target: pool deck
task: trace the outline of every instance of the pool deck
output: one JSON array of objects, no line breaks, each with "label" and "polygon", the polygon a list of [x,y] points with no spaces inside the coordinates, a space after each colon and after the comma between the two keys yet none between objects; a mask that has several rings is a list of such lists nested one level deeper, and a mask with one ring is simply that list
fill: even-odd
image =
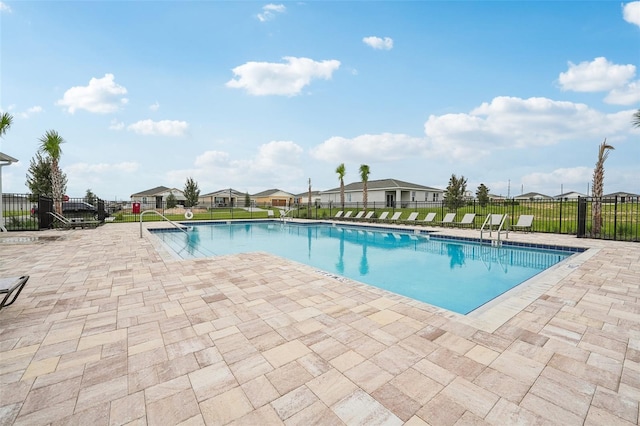
[{"label": "pool deck", "polygon": [[[465,317],[366,285],[321,274],[313,268],[264,253],[256,253],[190,260],[175,260],[146,230],[140,239],[138,224],[110,224],[94,229],[0,234],[0,277],[28,274],[31,278],[15,304],[0,311],[0,425],[85,425],[210,425],[227,424],[266,425],[348,425],[577,424],[609,425],[638,424],[640,392],[640,244],[581,239],[566,235],[510,233],[509,240],[590,248],[565,261],[513,292]],[[479,230],[426,228],[457,236],[479,237]]]}]

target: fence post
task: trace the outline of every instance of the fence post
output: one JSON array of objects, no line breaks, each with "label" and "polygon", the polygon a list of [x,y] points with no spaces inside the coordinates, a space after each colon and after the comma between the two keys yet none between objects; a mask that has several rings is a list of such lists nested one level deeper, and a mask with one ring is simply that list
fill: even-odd
[{"label": "fence post", "polygon": [[613,235],[614,235],[613,239],[616,240],[617,240],[617,212],[618,202],[618,198],[619,197],[615,196],[614,207],[614,218]]},{"label": "fence post", "polygon": [[577,238],[584,238],[586,235],[586,219],[587,203],[585,197],[578,197],[577,221]]}]

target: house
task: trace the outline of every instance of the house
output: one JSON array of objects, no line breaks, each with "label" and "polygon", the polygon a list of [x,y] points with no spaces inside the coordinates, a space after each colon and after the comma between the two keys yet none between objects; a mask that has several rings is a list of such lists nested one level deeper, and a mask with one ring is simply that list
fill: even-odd
[{"label": "house", "polygon": [[183,204],[186,200],[183,191],[176,188],[170,188],[163,186],[160,186],[133,194],[130,197],[132,203],[141,203],[141,210],[152,209],[161,209],[166,205],[166,201],[169,194],[173,194],[178,204]]},{"label": "house", "polygon": [[535,192],[527,192],[529,193],[522,194],[514,197],[514,200],[528,201],[529,200],[551,200],[554,198],[553,197],[543,194]]},{"label": "house", "polygon": [[252,195],[251,198],[254,203],[259,206],[263,206],[267,205],[277,207],[284,207],[291,206],[294,202],[297,196],[288,192],[277,189],[270,189]]},{"label": "house", "polygon": [[231,188],[227,188],[205,194],[199,196],[199,206],[202,207],[212,208],[219,207],[239,206],[244,207],[245,205],[246,194]]},{"label": "house", "polygon": [[568,192],[554,196],[553,198],[556,200],[572,201],[576,201],[580,197],[587,197],[587,195],[578,192],[573,191],[569,192]]},{"label": "house", "polygon": [[[294,203],[305,206],[309,203],[309,192],[308,191],[295,195]],[[320,204],[321,198],[320,191],[311,191],[311,204],[316,205]]]},{"label": "house", "polygon": [[507,200],[507,197],[502,195],[492,194],[488,194],[488,198],[493,202],[502,202]]},{"label": "house", "polygon": [[[395,179],[382,179],[380,180],[371,180],[367,182],[367,193],[368,203],[389,207],[398,207],[407,206],[411,203],[420,203],[431,202],[440,203],[443,198],[444,191],[439,189],[402,181]],[[345,203],[363,203],[363,182],[348,183],[344,188]],[[326,204],[330,203],[336,205],[341,204],[340,193],[340,188],[338,187],[326,191],[322,191],[320,195],[322,204]]]},{"label": "house", "polygon": [[638,194],[623,192],[616,192],[604,195],[603,194],[603,199],[608,202],[613,202],[617,201],[622,203],[629,202],[636,202],[640,201],[640,195]]}]

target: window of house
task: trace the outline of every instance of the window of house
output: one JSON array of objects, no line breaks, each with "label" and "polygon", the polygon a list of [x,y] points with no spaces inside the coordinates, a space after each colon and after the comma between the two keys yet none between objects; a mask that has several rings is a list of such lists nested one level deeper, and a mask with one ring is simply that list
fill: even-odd
[{"label": "window of house", "polygon": [[417,192],[413,191],[411,193],[411,200],[412,202],[417,200],[414,198],[416,197],[416,193]]},{"label": "window of house", "polygon": [[439,201],[439,193],[433,193],[433,201],[435,202]]},{"label": "window of house", "polygon": [[347,198],[347,202],[351,202],[351,195],[352,194],[348,193],[346,198]]}]

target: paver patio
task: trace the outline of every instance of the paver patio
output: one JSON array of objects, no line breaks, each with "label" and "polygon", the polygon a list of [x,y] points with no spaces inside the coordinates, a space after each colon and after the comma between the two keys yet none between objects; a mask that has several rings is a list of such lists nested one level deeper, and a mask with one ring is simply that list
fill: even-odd
[{"label": "paver patio", "polygon": [[[483,309],[465,317],[359,283],[335,279],[305,266],[263,252],[192,260],[177,260],[162,249],[148,232],[140,239],[138,224],[110,224],[96,229],[4,234],[0,236],[0,276],[27,274],[32,276],[16,303],[0,312],[0,424],[33,425],[207,424],[367,425],[554,424],[638,424],[640,392],[640,244],[577,239],[573,236],[510,233],[511,240],[589,247],[588,251],[565,262]],[[442,233],[477,237],[480,231],[447,229]]]}]

